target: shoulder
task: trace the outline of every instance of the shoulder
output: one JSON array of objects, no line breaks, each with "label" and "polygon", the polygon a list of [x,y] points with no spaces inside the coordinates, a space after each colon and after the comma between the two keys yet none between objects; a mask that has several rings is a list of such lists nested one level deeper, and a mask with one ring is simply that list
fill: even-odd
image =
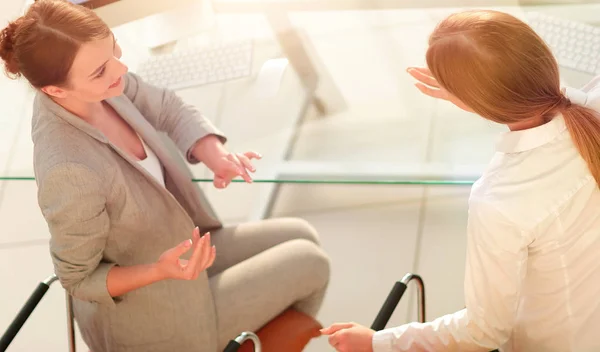
[{"label": "shoulder", "polygon": [[482,215],[491,212],[498,213],[521,228],[527,230],[533,229],[548,218],[560,212],[565,202],[571,198],[582,185],[590,181],[591,176],[587,167],[570,140],[567,132],[543,148],[538,148],[527,152],[508,154],[500,153],[496,154],[480,178],[473,186],[469,202],[470,213]]},{"label": "shoulder", "polygon": [[[106,174],[107,168],[102,155],[98,152],[100,148],[105,148],[105,144],[89,136],[59,117],[50,109],[46,108],[36,97],[32,120],[32,140],[34,145],[33,162],[35,175],[38,183],[52,172],[74,172],[78,170],[88,170],[85,172],[92,172],[102,178]],[[77,164],[81,167],[73,167]]]},{"label": "shoulder", "polygon": [[148,85],[141,79],[141,77],[134,73],[129,72],[123,77],[124,83],[124,87],[123,96],[127,97],[131,101],[141,98],[145,95],[150,94],[148,88],[147,90]]},{"label": "shoulder", "polygon": [[498,255],[508,252],[512,252],[530,243],[534,232],[534,227],[530,224],[528,216],[517,216],[518,212],[513,211],[513,200],[508,197],[504,199],[498,197],[497,190],[485,177],[475,184],[469,201],[467,232],[468,239],[478,246],[485,248]]}]

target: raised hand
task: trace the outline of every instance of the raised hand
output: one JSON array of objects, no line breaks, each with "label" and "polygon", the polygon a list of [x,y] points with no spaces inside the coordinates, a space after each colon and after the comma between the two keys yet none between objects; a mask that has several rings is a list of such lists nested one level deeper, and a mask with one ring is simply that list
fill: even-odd
[{"label": "raised hand", "polygon": [[[200,238],[199,229],[195,228],[192,235],[192,239],[187,240],[181,243],[177,246],[166,251],[162,254],[155,265],[157,270],[160,274],[161,278],[166,279],[195,280],[205,270],[213,264],[216,256],[216,250],[214,246],[211,247],[210,232]],[[191,249],[194,250],[189,260],[180,259],[181,256]]]},{"label": "raised hand", "polygon": [[251,183],[253,179],[248,172],[255,172],[255,168],[252,164],[252,159],[260,159],[261,157],[258,153],[252,152],[247,152],[245,153],[230,153],[221,157],[220,159],[213,163],[212,171],[214,172],[214,179],[213,183],[216,188],[224,188],[228,186],[234,178],[241,176],[246,182]]},{"label": "raised hand", "polygon": [[431,97],[448,101],[462,109],[469,112],[473,112],[470,108],[457,98],[451,94],[445,89],[441,87],[428,68],[423,67],[419,68],[415,67],[407,68],[407,72],[418,81],[415,85],[422,93]]}]

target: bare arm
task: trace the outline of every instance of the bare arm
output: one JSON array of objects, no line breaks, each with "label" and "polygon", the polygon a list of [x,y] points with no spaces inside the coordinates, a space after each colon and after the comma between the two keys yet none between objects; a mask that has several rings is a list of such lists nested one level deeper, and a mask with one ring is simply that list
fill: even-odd
[{"label": "bare arm", "polygon": [[[145,265],[141,265],[126,267],[113,267],[108,274],[107,279],[107,283],[108,291],[112,297],[117,297],[125,294],[129,292],[165,279],[195,280],[201,272],[213,264],[216,254],[215,247],[211,247],[210,234],[201,237],[198,228],[193,230],[192,239],[184,241],[177,246],[166,251],[162,254],[156,263]],[[181,260],[180,257],[190,249],[194,250],[189,260]]]},{"label": "bare arm", "polygon": [[154,283],[164,279],[159,274],[153,264],[141,265],[126,267],[113,267],[109,272],[107,276],[107,290],[111,297],[119,297],[129,292]]}]

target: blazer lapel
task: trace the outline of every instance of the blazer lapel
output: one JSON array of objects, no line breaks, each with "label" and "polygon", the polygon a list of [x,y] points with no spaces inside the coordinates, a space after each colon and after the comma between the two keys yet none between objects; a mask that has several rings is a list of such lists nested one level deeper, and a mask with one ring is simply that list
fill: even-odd
[{"label": "blazer lapel", "polygon": [[191,173],[183,171],[189,169],[182,163],[177,161],[175,158],[182,159],[177,150],[167,148],[164,140],[159,133],[141,114],[134,104],[124,96],[120,96],[106,100],[107,102],[138,134],[153,151],[161,162],[166,172],[172,179],[180,194],[192,208],[195,214],[190,214],[193,219],[196,215],[200,217],[199,221],[207,227],[220,227],[221,223],[217,219],[216,215],[206,198],[197,185],[193,184]]},{"label": "blazer lapel", "polygon": [[[174,152],[169,151],[156,129],[144,118],[134,104],[124,96],[119,96],[105,101],[143,138],[145,143],[152,149],[161,162],[166,172],[165,179],[167,188],[177,188],[171,192],[161,187],[169,197],[174,197],[198,226],[209,229],[218,228],[222,226],[210,204],[197,185],[193,184],[191,180],[192,176],[183,170],[189,170],[183,161],[179,163],[174,159],[178,156],[176,148],[172,148]],[[136,169],[154,182],[157,182],[140,165],[127,154],[111,143],[104,134],[80,118],[65,109],[51,99],[46,94],[39,92],[35,104],[43,105],[47,109],[51,111],[58,117],[100,142],[107,144]],[[34,125],[37,121],[32,121]]]}]

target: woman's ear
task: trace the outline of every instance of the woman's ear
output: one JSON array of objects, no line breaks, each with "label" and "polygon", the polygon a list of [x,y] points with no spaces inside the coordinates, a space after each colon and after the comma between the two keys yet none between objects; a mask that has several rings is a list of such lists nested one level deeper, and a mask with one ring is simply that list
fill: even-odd
[{"label": "woman's ear", "polygon": [[65,90],[60,88],[56,86],[46,86],[41,88],[42,92],[46,93],[48,95],[58,98],[65,98],[67,94]]}]

